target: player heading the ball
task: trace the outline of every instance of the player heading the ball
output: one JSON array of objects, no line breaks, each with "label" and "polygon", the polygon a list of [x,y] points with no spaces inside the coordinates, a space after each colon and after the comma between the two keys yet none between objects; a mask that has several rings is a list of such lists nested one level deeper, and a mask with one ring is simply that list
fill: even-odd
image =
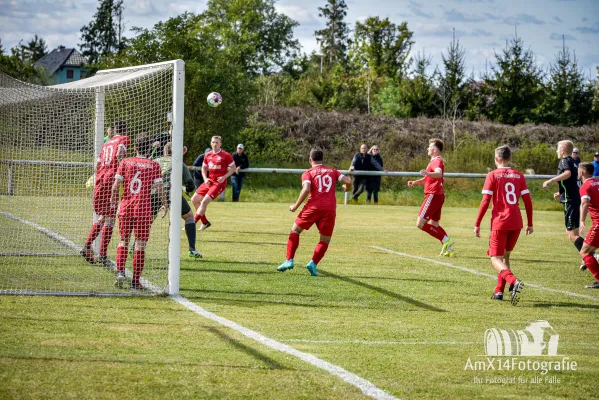
[{"label": "player heading the ball", "polygon": [[147,134],[143,133],[136,137],[134,148],[138,156],[127,158],[120,163],[112,189],[111,208],[116,209],[119,198],[121,184],[124,188],[122,199],[119,206],[119,222],[120,242],[117,247],[117,278],[115,285],[121,288],[125,280],[125,266],[127,258],[129,240],[133,231],[135,235],[135,246],[133,262],[133,275],[131,285],[131,289],[144,289],[140,282],[140,278],[144,267],[145,259],[145,249],[150,234],[150,230],[153,219],[151,195],[152,186],[155,185],[156,192],[161,200],[165,216],[168,210],[168,203],[162,185],[162,178],[160,164],[148,158],[152,150],[152,140]]},{"label": "player heading the ball", "polygon": [[444,147],[443,140],[434,138],[429,140],[429,145],[427,149],[427,154],[431,159],[426,169],[421,170],[420,173],[424,178],[414,181],[408,181],[408,186],[411,187],[419,185],[424,185],[424,192],[425,198],[421,206],[417,222],[417,227],[440,241],[442,245],[441,256],[453,256],[454,252],[453,246],[454,242],[440,225],[441,213],[445,198],[444,191],[444,162],[441,157]]},{"label": "player heading the ball", "polygon": [[315,249],[311,260],[306,266],[311,276],[318,276],[317,265],[324,256],[327,250],[334,230],[336,215],[336,198],[335,194],[336,182],[344,182],[343,188],[346,192],[351,185],[351,179],[337,170],[323,165],[323,151],[314,149],[310,154],[309,162],[312,168],[302,174],[302,190],[296,202],[288,208],[292,213],[310,196],[308,200],[292,226],[287,245],[286,261],[277,268],[280,273],[294,268],[294,257],[300,241],[300,235],[303,230],[308,230],[315,223],[320,233],[320,240]]},{"label": "player heading the ball", "polygon": [[104,264],[107,264],[107,248],[111,240],[112,236],[116,213],[116,209],[111,208],[111,196],[112,188],[119,164],[126,156],[130,143],[130,139],[128,135],[127,121],[117,121],[107,129],[108,139],[106,143],[102,146],[100,153],[95,165],[95,181],[93,201],[94,212],[98,215],[98,219],[93,225],[83,248],[81,254],[86,260],[92,264],[96,262],[91,245],[101,232],[102,234],[99,251],[99,256],[98,261]]},{"label": "player heading the ball", "polygon": [[527,215],[527,222],[526,235],[533,234],[533,209],[532,202],[524,175],[509,166],[511,159],[511,149],[505,145],[495,149],[495,162],[497,169],[488,173],[482,192],[483,196],[474,228],[475,237],[480,237],[480,225],[492,199],[493,205],[491,223],[491,234],[487,254],[491,259],[491,263],[498,273],[497,285],[491,298],[495,300],[503,300],[503,292],[505,288],[506,282],[510,284],[511,302],[515,306],[519,300],[519,295],[524,284],[514,276],[510,268],[510,255],[515,246],[523,226],[521,212],[519,206],[519,200],[522,196]]},{"label": "player heading the ball", "polygon": [[206,153],[203,161],[202,170],[203,183],[197,189],[191,200],[196,209],[196,213],[194,217],[195,222],[201,221],[200,232],[211,226],[205,214],[208,204],[219,196],[226,188],[228,178],[236,171],[234,159],[231,154],[221,149],[223,139],[219,136],[213,136],[211,140],[212,151]]}]

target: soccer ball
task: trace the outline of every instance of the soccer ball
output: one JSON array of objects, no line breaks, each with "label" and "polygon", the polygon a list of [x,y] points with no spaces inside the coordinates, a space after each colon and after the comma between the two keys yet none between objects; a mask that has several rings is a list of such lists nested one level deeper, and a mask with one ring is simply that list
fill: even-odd
[{"label": "soccer ball", "polygon": [[216,107],[219,106],[222,102],[222,97],[219,93],[215,92],[213,92],[208,95],[207,100],[208,105],[212,107]]}]

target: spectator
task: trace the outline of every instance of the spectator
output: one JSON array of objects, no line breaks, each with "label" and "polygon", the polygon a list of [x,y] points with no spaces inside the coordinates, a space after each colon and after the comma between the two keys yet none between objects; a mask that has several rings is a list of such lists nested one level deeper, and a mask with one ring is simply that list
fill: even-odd
[{"label": "spectator", "polygon": [[592,163],[594,167],[594,171],[593,176],[595,177],[599,176],[599,152],[595,152],[594,155],[594,160]]},{"label": "spectator", "polygon": [[578,148],[574,148],[572,152],[571,156],[574,162],[574,166],[575,165],[577,169],[578,167],[581,162],[581,160],[579,156],[579,150]]},{"label": "spectator", "polygon": [[233,155],[236,167],[235,173],[231,176],[232,192],[232,201],[235,202],[239,201],[239,198],[245,176],[245,173],[239,171],[241,170],[249,168],[249,163],[248,156],[244,153],[244,144],[238,144],[236,151]]},{"label": "spectator", "polygon": [[[368,152],[368,148],[366,144],[362,144],[359,152],[355,154],[350,167],[350,172],[355,171],[365,171],[384,170],[372,157]],[[361,193],[365,190],[366,184],[369,176],[357,175],[353,177],[353,184],[354,186],[352,195],[352,199],[356,201]]]},{"label": "spectator", "polygon": [[[380,191],[381,181],[381,176],[368,176],[366,185],[367,195],[366,201],[370,202],[372,196],[374,200],[374,204],[378,204],[378,192]],[[372,155],[372,159],[378,163],[383,168],[383,160],[380,154],[379,146],[375,145],[370,148],[368,154]]]},{"label": "spectator", "polygon": [[198,168],[199,169],[194,169],[193,174],[194,186],[195,184],[196,189],[204,182],[203,179],[201,172],[201,166],[202,168],[204,158],[207,153],[211,151],[211,148],[206,148],[204,153],[199,155],[196,159],[193,164],[193,166]]}]

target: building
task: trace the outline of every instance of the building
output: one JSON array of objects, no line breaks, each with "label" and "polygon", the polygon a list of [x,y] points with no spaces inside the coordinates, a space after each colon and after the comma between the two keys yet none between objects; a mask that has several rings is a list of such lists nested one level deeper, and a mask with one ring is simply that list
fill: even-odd
[{"label": "building", "polygon": [[54,78],[56,84],[60,84],[75,81],[83,78],[87,70],[85,67],[86,62],[85,58],[75,49],[68,49],[63,46],[62,45],[37,61],[34,66],[37,68],[43,68],[49,77]]}]

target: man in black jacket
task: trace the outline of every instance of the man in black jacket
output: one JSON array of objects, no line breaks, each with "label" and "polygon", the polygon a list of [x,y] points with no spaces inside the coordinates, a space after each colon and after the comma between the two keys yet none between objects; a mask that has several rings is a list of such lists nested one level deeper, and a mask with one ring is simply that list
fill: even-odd
[{"label": "man in black jacket", "polygon": [[[368,148],[366,144],[362,144],[359,152],[354,155],[349,171],[375,171],[377,170],[382,171],[384,170],[382,166],[376,162],[368,152]],[[365,189],[369,176],[361,175],[354,176],[352,199],[357,200],[359,196]]]},{"label": "man in black jacket", "polygon": [[249,168],[249,163],[248,156],[244,153],[244,144],[238,144],[236,151],[232,155],[236,165],[236,169],[235,174],[231,175],[232,193],[232,201],[235,202],[239,201],[239,198],[245,177],[245,173],[239,171],[241,170]]}]

